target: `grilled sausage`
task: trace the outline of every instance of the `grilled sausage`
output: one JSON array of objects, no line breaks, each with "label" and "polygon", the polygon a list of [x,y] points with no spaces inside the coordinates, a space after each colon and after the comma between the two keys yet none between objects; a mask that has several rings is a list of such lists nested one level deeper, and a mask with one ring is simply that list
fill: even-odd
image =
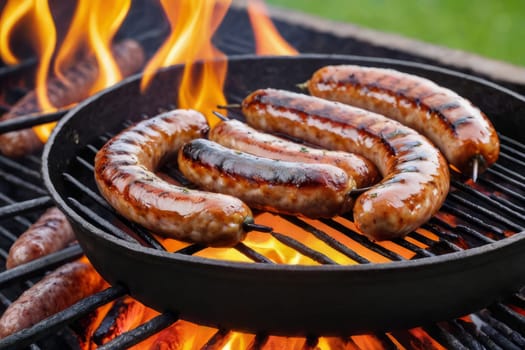
[{"label": "grilled sausage", "polygon": [[205,117],[196,111],[186,110],[174,110],[142,122],[129,128],[113,138],[97,153],[95,160],[95,177],[99,190],[108,202],[120,213],[127,218],[155,232],[175,239],[215,246],[227,246],[234,245],[245,237],[243,224],[252,220],[251,210],[241,201],[229,196],[192,190],[167,183],[153,173],[162,160],[178,151],[181,146],[192,139],[205,136],[209,128]]},{"label": "grilled sausage", "polygon": [[326,164],[310,164],[282,161],[260,157],[226,148],[212,141],[204,139],[196,139],[183,146],[179,152],[178,163],[180,171],[191,181],[201,187],[210,191],[227,193],[239,198],[252,207],[287,214],[298,214],[313,218],[322,217],[330,217],[351,209],[354,200],[347,194],[356,186],[354,180],[348,177],[342,169]]},{"label": "grilled sausage", "polygon": [[355,154],[351,153],[336,151],[329,151],[305,146],[265,133],[260,132],[241,122],[236,120],[228,120],[217,124],[209,133],[208,138],[226,147],[249,153],[261,157],[296,162],[330,164],[343,169],[349,177],[354,179],[357,188],[365,187],[371,185],[379,180],[379,174],[376,167],[368,160]]},{"label": "grilled sausage", "polygon": [[78,301],[103,289],[107,284],[90,264],[77,261],[64,265],[46,276],[40,281],[27,290],[15,301],[9,306],[0,319],[0,338],[3,338],[11,334],[32,326],[42,320],[72,305]]},{"label": "grilled sausage", "polygon": [[395,121],[374,113],[339,103],[301,94],[277,90],[268,89],[256,91],[243,100],[242,109],[250,125],[266,131],[286,133],[292,136],[327,148],[357,153],[371,160],[378,168],[384,177],[378,184],[358,197],[353,211],[355,223],[362,232],[369,237],[377,240],[390,239],[402,236],[415,229],[430,218],[440,207],[448,193],[450,182],[448,166],[443,156],[425,137]]},{"label": "grilled sausage", "polygon": [[312,95],[353,105],[390,117],[418,131],[428,137],[443,153],[449,162],[466,174],[472,174],[474,161],[478,163],[478,172],[483,171],[497,160],[499,152],[499,137],[486,115],[468,101],[449,89],[439,86],[430,80],[390,69],[374,68],[351,65],[327,66],[317,71],[307,83],[308,89]]},{"label": "grilled sausage", "polygon": [[[57,108],[62,108],[85,99],[89,96],[91,87],[99,76],[99,70],[94,57],[89,57],[79,61],[73,66],[64,72],[65,82],[55,77],[49,79],[47,85],[49,101]],[[10,157],[19,157],[33,153],[41,149],[43,144],[34,131],[30,128],[10,132],[0,135],[0,153]],[[113,46],[113,55],[123,77],[128,76],[138,71],[145,61],[145,55],[143,50],[137,42],[132,40],[125,40]],[[35,91],[31,91],[13,106],[10,111],[5,114],[0,118],[0,122],[27,115],[42,112]]]},{"label": "grilled sausage", "polygon": [[19,237],[10,248],[6,263],[6,268],[9,269],[57,251],[64,248],[69,244],[75,240],[74,232],[65,216],[58,208],[54,207],[48,209],[40,218],[23,233]]}]

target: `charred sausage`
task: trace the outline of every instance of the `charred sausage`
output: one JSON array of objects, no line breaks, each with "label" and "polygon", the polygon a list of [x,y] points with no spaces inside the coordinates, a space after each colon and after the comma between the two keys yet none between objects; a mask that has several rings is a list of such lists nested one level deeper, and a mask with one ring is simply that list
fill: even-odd
[{"label": "charred sausage", "polygon": [[[60,108],[79,102],[89,96],[91,87],[99,76],[99,70],[94,57],[89,57],[79,61],[73,66],[64,72],[64,81],[54,77],[49,79],[47,85],[49,99],[53,106]],[[30,128],[11,132],[0,135],[0,153],[10,157],[20,157],[42,149],[43,144],[34,131]],[[138,71],[145,61],[145,54],[140,45],[135,40],[125,40],[113,46],[113,55],[123,77],[128,76]],[[2,121],[41,112],[41,108],[35,91],[31,91],[13,106],[10,111],[3,115],[0,119]]]},{"label": "charred sausage", "polygon": [[354,179],[357,188],[365,187],[371,185],[379,180],[379,174],[376,167],[367,159],[352,153],[336,151],[331,151],[309,147],[274,136],[266,133],[260,132],[241,122],[236,120],[221,121],[209,133],[208,138],[226,147],[238,150],[261,157],[296,162],[330,164],[343,169],[349,177]]},{"label": "charred sausage", "polygon": [[371,160],[378,168],[384,177],[378,184],[357,198],[353,211],[355,223],[362,232],[369,237],[377,240],[390,239],[402,236],[417,228],[431,217],[440,207],[448,192],[450,184],[448,164],[442,155],[426,138],[415,131],[395,121],[374,113],[339,103],[306,95],[277,90],[267,89],[256,91],[243,100],[242,109],[249,124],[262,130],[285,133],[329,149],[336,149],[359,154]]},{"label": "charred sausage", "polygon": [[44,277],[44,278],[27,290],[16,300],[9,306],[0,319],[0,338],[3,338],[11,334],[32,326],[42,320],[72,305],[78,301],[103,289],[107,284],[95,270],[91,265],[83,262],[78,261],[66,264]]},{"label": "charred sausage", "polygon": [[178,162],[179,168],[186,178],[208,191],[221,192],[240,198],[250,206],[260,209],[281,213],[301,215],[313,218],[322,217],[331,217],[351,209],[354,200],[347,194],[356,186],[354,180],[348,177],[342,169],[326,164],[310,164],[282,161],[260,157],[226,148],[212,141],[204,139],[196,139],[183,146],[179,153]]},{"label": "charred sausage", "polygon": [[40,218],[23,233],[19,237],[10,248],[6,263],[6,268],[9,269],[57,251],[64,248],[69,244],[75,240],[74,231],[65,216],[58,208],[54,207],[48,209]]},{"label": "charred sausage", "polygon": [[244,223],[252,220],[252,212],[241,200],[226,195],[201,192],[169,184],[153,173],[159,165],[166,157],[175,154],[183,144],[193,139],[205,136],[209,128],[205,117],[196,111],[186,110],[175,110],[141,122],[127,129],[113,138],[100,149],[95,158],[95,177],[99,190],[107,201],[123,216],[157,233],[173,238],[213,246],[227,246],[234,245],[245,237],[245,232],[243,228]]},{"label": "charred sausage", "polygon": [[483,171],[497,160],[499,152],[499,137],[486,115],[468,101],[449,89],[442,87],[427,79],[390,69],[374,68],[350,65],[324,67],[315,72],[307,84],[309,90],[312,95],[357,106],[392,118],[418,131],[428,137],[443,153],[449,162],[461,171],[469,175],[475,172],[473,168],[475,161],[479,172]]}]

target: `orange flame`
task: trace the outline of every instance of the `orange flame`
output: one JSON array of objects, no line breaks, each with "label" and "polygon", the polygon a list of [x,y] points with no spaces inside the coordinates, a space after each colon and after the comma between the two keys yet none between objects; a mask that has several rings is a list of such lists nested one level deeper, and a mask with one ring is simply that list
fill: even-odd
[{"label": "orange flame", "polygon": [[253,29],[256,43],[256,53],[259,55],[297,55],[298,51],[294,48],[286,41],[282,37],[267,14],[267,10],[262,0],[250,0],[247,9]]},{"label": "orange flame", "polygon": [[[171,33],[162,46],[145,68],[141,87],[142,91],[146,90],[153,76],[159,68],[184,63],[185,67],[181,83],[179,87],[178,104],[180,108],[192,108],[200,111],[208,117],[210,124],[214,125],[219,120],[210,112],[219,104],[225,104],[226,101],[222,91],[227,68],[227,63],[225,59],[225,55],[213,46],[211,39],[230,6],[231,0],[196,1],[188,0],[175,1],[171,0],[160,0],[172,29]],[[206,60],[201,69],[196,70],[193,63],[198,60]]]},{"label": "orange flame", "polygon": [[11,50],[9,43],[15,27],[19,24],[27,21],[31,28],[31,43],[39,58],[36,76],[36,91],[41,108],[53,108],[48,98],[46,88],[46,83],[50,64],[56,44],[56,31],[52,15],[47,0],[10,0],[6,5],[3,11],[0,21],[0,53],[3,60],[10,64],[16,64],[18,61]]},{"label": "orange flame", "polygon": [[90,94],[97,92],[104,88],[111,86],[122,79],[118,66],[113,58],[111,50],[111,43],[114,36],[125,17],[131,5],[131,0],[115,0],[110,2],[103,0],[81,0],[78,4],[70,27],[57,55],[54,66],[55,73],[64,83],[68,83],[63,72],[74,64],[76,59],[80,55],[94,55],[99,68],[100,73],[97,80],[90,90]]},{"label": "orange flame", "polygon": [[32,0],[25,1],[15,0],[9,0],[5,5],[2,13],[0,17],[0,58],[8,65],[17,64],[19,60],[12,51],[10,44],[13,33],[17,25],[25,19],[31,17],[31,12],[34,5]]},{"label": "orange flame", "polygon": [[[111,43],[114,36],[125,17],[131,5],[131,0],[106,1],[102,0],[80,0],[77,5],[71,25],[57,55],[54,66],[55,75],[67,86],[72,84],[64,77],[64,71],[74,65],[77,58],[81,56],[93,55],[99,68],[99,74],[95,83],[90,87],[89,95],[112,85],[122,79],[119,69],[111,53]],[[37,73],[37,83],[36,90],[40,106],[43,111],[51,111],[63,106],[53,106],[47,97],[47,83],[49,66],[54,47],[49,53],[49,59],[44,60],[42,55]],[[47,123],[33,128],[38,137],[45,142],[49,137],[56,123]],[[39,12],[42,16],[46,16],[44,12]]]}]

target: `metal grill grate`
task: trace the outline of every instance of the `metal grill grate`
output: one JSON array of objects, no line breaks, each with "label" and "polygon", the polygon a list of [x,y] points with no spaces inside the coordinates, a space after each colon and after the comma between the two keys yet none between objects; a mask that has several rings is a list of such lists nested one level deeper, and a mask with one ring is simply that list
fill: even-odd
[{"label": "metal grill grate", "polygon": [[[442,210],[443,215],[436,216],[422,228],[438,238],[418,232],[411,233],[407,238],[394,240],[395,244],[410,252],[411,259],[420,259],[488,244],[525,229],[525,188],[523,184],[525,165],[525,145],[500,134],[502,142],[502,154],[499,162],[481,177],[478,183],[481,188],[474,188],[458,179],[452,182],[453,189]],[[525,294],[518,293],[508,297],[505,303],[496,303],[485,309],[470,315],[470,320],[460,319],[422,326],[422,332],[447,348],[462,349],[519,349],[525,347]],[[51,199],[43,189],[40,178],[40,160],[38,156],[31,156],[16,161],[0,156],[0,266],[3,270],[8,249],[17,236],[31,224],[42,210],[52,205]],[[11,346],[18,348],[28,346],[32,349],[47,348],[79,348],[76,336],[69,327],[76,320],[90,313],[97,308],[126,295],[125,287],[114,286],[84,300],[27,330],[0,341],[0,347]],[[95,218],[96,223],[116,236],[162,250],[162,245],[145,231],[115,215],[94,189],[93,182],[87,186],[77,180],[77,174],[64,174],[73,194],[78,192],[91,205],[87,206],[72,198],[71,203],[86,216]],[[0,312],[4,310],[18,295],[46,272],[81,256],[82,252],[77,244],[61,251],[22,266],[0,273]],[[227,15],[223,28],[214,42],[229,55],[254,52],[254,44],[250,37],[239,37],[238,33],[245,31],[248,25],[246,15]],[[177,314],[165,313],[107,343],[100,349],[119,349],[131,346],[169,326],[178,320]],[[36,60],[30,59],[15,67],[0,67],[1,82],[16,87],[2,93],[4,97],[0,103],[0,112],[4,112],[26,92],[22,80],[35,66]],[[359,264],[371,264],[370,260],[318,227],[300,218],[285,216],[281,218],[308,232],[331,247]],[[407,258],[381,245],[370,241],[339,221],[324,219],[321,223],[344,234],[351,240],[388,260],[399,261]],[[415,336],[413,330],[402,330],[369,335],[386,349],[396,349],[399,345],[409,348],[428,348],[429,344],[421,344],[421,338]],[[276,239],[321,264],[334,264],[333,260],[290,237],[287,232],[272,234]],[[59,119],[63,111],[42,116],[33,116],[0,123],[0,133]],[[330,44],[329,48],[312,48],[312,41],[301,28],[289,26],[287,36],[303,51],[322,51],[342,46]],[[77,160],[81,170],[92,180],[92,157],[100,144],[90,146]],[[256,263],[274,263],[269,259],[241,242],[233,248]],[[227,338],[231,331],[219,329],[202,348],[207,349]],[[251,345],[251,349],[263,349],[270,335],[259,333]],[[192,255],[206,248],[198,245],[191,245],[174,253]],[[357,337],[350,336],[339,339],[343,343],[359,349]],[[316,336],[305,338],[305,349],[314,349],[319,340]],[[131,229],[126,233],[114,224],[119,221]],[[457,217],[457,222],[449,223],[447,215]],[[326,34],[315,34],[321,37],[326,42]],[[110,135],[100,138],[102,144]],[[129,232],[134,232],[134,238],[130,238]],[[60,340],[48,341],[49,337]]]}]

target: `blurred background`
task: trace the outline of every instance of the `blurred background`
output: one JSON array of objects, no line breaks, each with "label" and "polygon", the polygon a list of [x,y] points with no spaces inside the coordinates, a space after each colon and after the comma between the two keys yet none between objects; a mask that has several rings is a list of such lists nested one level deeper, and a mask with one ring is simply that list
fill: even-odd
[{"label": "blurred background", "polygon": [[315,1],[293,0],[266,0],[268,4],[301,11],[329,19],[352,23],[360,26],[398,34],[430,43],[471,52],[490,58],[501,60],[525,67],[525,0],[422,0],[331,0]]}]

